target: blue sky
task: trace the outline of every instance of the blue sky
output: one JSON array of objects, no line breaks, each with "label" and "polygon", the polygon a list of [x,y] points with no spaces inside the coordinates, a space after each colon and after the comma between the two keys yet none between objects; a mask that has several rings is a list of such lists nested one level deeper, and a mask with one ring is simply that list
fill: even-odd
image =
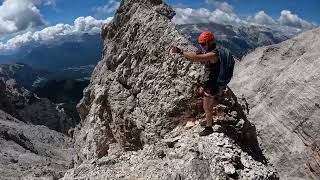
[{"label": "blue sky", "polygon": [[[79,32],[98,33],[103,24],[109,22],[115,11],[119,4],[119,0],[79,0],[75,1],[67,0],[0,0],[0,51],[3,49],[14,49],[22,44],[37,41],[45,41],[54,39],[58,36],[65,36]],[[174,8],[177,14],[173,20],[176,24],[217,22],[216,23],[247,25],[259,25],[273,27],[288,27],[300,30],[307,30],[316,27],[320,24],[320,14],[318,9],[320,6],[320,0],[310,0],[306,1],[298,0],[200,0],[196,1],[192,0],[166,0],[166,2]]]},{"label": "blue sky", "polygon": [[273,17],[278,17],[281,11],[285,9],[292,11],[295,14],[297,14],[304,19],[309,21],[313,21],[319,23],[320,21],[320,14],[319,9],[320,5],[320,1],[316,0],[307,0],[309,1],[303,0],[249,0],[235,0],[230,2],[235,8],[235,12],[241,15],[242,15],[246,16],[251,15],[258,11],[263,10]]},{"label": "blue sky", "polygon": [[113,15],[113,13],[98,13],[95,9],[99,7],[102,7],[108,4],[109,1],[103,0],[77,0],[76,2],[71,0],[57,0],[56,3],[56,7],[42,5],[40,9],[44,13],[42,13],[44,17],[50,24],[63,23],[72,23],[77,17],[84,16],[92,16],[98,19],[102,19]]},{"label": "blue sky", "polygon": [[[317,22],[319,25],[320,19],[320,10],[319,12],[320,4],[320,0],[262,0],[230,0],[227,1],[230,5],[234,7],[234,12],[241,16],[247,16],[252,15],[261,10],[263,10],[273,17],[278,17],[281,11],[286,9],[291,11],[298,15],[307,20]],[[198,8],[202,7],[211,9],[216,7],[207,4],[204,0],[203,1],[181,0],[166,0],[171,5],[184,4],[189,7]]]},{"label": "blue sky", "polygon": [[[282,10],[289,10],[300,17],[308,21],[313,22],[319,24],[320,20],[320,0],[310,0],[306,1],[300,0],[231,0],[226,2],[233,6],[234,12],[240,16],[248,16],[253,15],[257,12],[263,10],[271,16],[275,18],[278,18]],[[51,24],[60,23],[71,23],[75,19],[80,16],[88,16],[90,15],[99,19],[104,18],[108,16],[112,16],[112,13],[97,13],[94,9],[108,4],[109,0],[79,0],[75,1],[67,0],[56,0],[56,7],[54,8],[50,6],[41,6],[40,10],[45,19]],[[183,0],[167,0],[166,2],[174,7],[179,7],[202,8],[213,9],[216,8],[212,5],[205,3],[205,1]]]}]

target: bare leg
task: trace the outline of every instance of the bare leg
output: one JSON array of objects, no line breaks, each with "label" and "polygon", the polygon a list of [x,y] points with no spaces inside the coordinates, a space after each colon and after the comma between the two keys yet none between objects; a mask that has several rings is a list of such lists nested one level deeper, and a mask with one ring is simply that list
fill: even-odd
[{"label": "bare leg", "polygon": [[204,130],[200,132],[199,133],[200,136],[206,136],[212,133],[213,133],[212,124],[213,126],[213,105],[215,104],[215,100],[214,97],[212,97],[204,96],[203,101],[203,107],[205,111],[206,115],[206,126]]},{"label": "bare leg", "polygon": [[210,96],[211,97],[205,96],[204,95],[203,102],[203,106],[206,116],[207,127],[212,127],[213,123],[213,106],[216,105],[216,101],[215,98]]},{"label": "bare leg", "polygon": [[[206,126],[204,130],[200,132],[199,131],[199,136],[206,136],[214,132],[212,127],[213,125],[213,107],[218,105],[219,101],[219,97],[217,95],[215,96],[207,96],[205,92],[205,96],[203,98],[203,106],[206,116]],[[217,115],[217,112],[216,113]]]}]

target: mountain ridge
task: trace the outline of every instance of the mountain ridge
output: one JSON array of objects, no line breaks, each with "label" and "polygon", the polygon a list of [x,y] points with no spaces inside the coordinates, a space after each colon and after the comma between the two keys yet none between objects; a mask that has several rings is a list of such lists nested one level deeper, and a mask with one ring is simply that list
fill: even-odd
[{"label": "mountain ridge", "polygon": [[234,90],[236,94],[246,97],[251,108],[249,119],[255,119],[254,123],[260,133],[262,146],[266,150],[266,154],[279,171],[281,177],[290,179],[293,178],[302,178],[319,179],[320,170],[319,159],[319,123],[320,109],[318,105],[320,101],[318,93],[320,89],[319,83],[320,75],[317,68],[320,61],[320,55],[318,50],[320,47],[319,28],[299,34],[291,39],[275,45],[258,48],[253,53],[249,54],[243,58],[242,62],[237,65],[234,79],[232,81],[231,86]]},{"label": "mountain ridge", "polygon": [[82,33],[84,34],[76,35],[72,36],[66,39],[60,39],[55,42],[51,42],[46,44],[30,44],[25,46],[18,49],[14,52],[8,54],[2,55],[0,53],[0,62],[5,63],[19,63],[26,64],[30,66],[35,69],[54,71],[58,70],[62,68],[74,67],[87,65],[96,64],[100,56],[102,46],[99,34],[90,34]]},{"label": "mountain ridge", "polygon": [[102,58],[97,65],[91,77],[90,84],[84,91],[84,96],[78,105],[81,122],[74,130],[74,139],[76,152],[75,161],[75,166],[66,173],[63,179],[85,178],[92,179],[101,179],[105,178],[114,179],[222,179],[255,178],[278,179],[277,173],[264,157],[257,143],[255,127],[247,120],[242,106],[230,89],[221,105],[228,113],[225,118],[230,120],[231,125],[223,126],[215,126],[215,133],[207,137],[201,137],[197,134],[200,130],[199,124],[189,128],[184,127],[188,120],[195,121],[200,119],[203,115],[194,107],[199,107],[199,100],[192,93],[194,86],[200,78],[202,66],[197,63],[186,62],[182,57],[167,53],[171,46],[180,46],[190,50],[196,50],[192,43],[179,33],[171,20],[175,13],[171,8],[161,0],[123,0],[112,21],[103,27],[102,34],[104,48]]},{"label": "mountain ridge", "polygon": [[275,30],[261,26],[241,26],[225,25],[214,23],[209,23],[205,24],[192,24],[178,25],[177,28],[180,32],[190,39],[195,44],[197,44],[197,38],[200,33],[204,31],[209,31],[214,32],[217,43],[217,45],[228,49],[238,58],[241,59],[242,56],[248,53],[258,47],[274,44],[284,41],[293,36],[293,34]]},{"label": "mountain ridge", "polygon": [[0,159],[1,179],[54,179],[61,178],[67,169],[72,166],[72,155],[74,152],[71,137],[67,136],[69,123],[65,122],[66,118],[64,113],[48,100],[39,98],[29,91],[16,85],[16,83],[13,79],[4,81],[0,78],[0,143],[2,147],[0,149]]}]

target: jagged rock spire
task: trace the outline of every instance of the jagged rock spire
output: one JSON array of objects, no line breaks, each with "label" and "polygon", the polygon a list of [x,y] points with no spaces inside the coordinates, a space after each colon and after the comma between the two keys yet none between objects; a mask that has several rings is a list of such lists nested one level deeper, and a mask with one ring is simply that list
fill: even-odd
[{"label": "jagged rock spire", "polygon": [[[102,179],[106,176],[111,179],[121,178],[126,179],[185,179],[203,179],[210,178],[226,179],[231,173],[230,177],[236,176],[236,170],[243,172],[242,177],[246,175],[241,161],[250,163],[245,163],[252,179],[261,175],[266,178],[275,178],[277,174],[265,164],[259,163],[255,160],[249,160],[249,156],[234,142],[230,143],[233,151],[227,154],[227,148],[221,151],[222,160],[212,152],[219,151],[218,145],[212,145],[216,138],[223,143],[230,140],[226,137],[217,135],[202,139],[198,136],[199,126],[189,130],[185,130],[182,125],[186,120],[200,116],[201,111],[195,111],[193,104],[197,100],[192,93],[194,86],[200,78],[202,68],[200,64],[190,62],[177,55],[169,54],[170,46],[178,46],[186,50],[195,50],[194,46],[176,30],[175,25],[170,21],[174,14],[172,9],[161,1],[128,0],[122,2],[111,23],[103,27],[102,36],[104,43],[103,57],[96,67],[91,78],[90,85],[85,89],[83,98],[78,106],[82,124],[74,131],[75,147],[77,152],[76,167],[64,177],[89,177],[93,179]],[[251,137],[251,125],[244,120],[240,121],[240,112],[236,123],[240,122],[238,135],[236,129],[234,135],[241,138],[234,140],[240,143],[247,137]],[[171,137],[182,135],[177,146],[173,145],[176,141],[170,142],[168,146],[164,140],[171,141]],[[100,170],[88,166],[87,162],[103,166]],[[87,173],[76,168],[89,168],[95,174]],[[252,155],[257,151],[252,148],[247,148],[253,151]],[[232,99],[230,104],[235,104],[236,100]],[[252,140],[256,141],[254,132]],[[202,160],[203,156],[210,159]],[[170,155],[170,152],[177,152]],[[246,133],[241,132],[246,129]]]}]

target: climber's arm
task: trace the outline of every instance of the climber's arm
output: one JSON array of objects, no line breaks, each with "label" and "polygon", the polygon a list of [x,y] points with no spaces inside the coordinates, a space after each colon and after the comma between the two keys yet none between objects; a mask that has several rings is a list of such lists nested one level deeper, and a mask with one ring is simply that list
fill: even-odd
[{"label": "climber's arm", "polygon": [[210,59],[212,63],[214,63],[218,61],[218,57],[216,53],[212,52],[209,52],[205,54],[198,54],[194,52],[183,52],[182,55],[188,60],[194,62],[203,62],[210,61]]},{"label": "climber's arm", "polygon": [[185,52],[181,49],[177,47],[172,47],[171,50],[172,53],[176,53],[182,55],[188,60],[194,62],[202,62],[211,61],[212,63],[216,63],[218,60],[218,56],[217,54],[213,52],[209,52],[205,54],[201,54],[196,52]]}]

